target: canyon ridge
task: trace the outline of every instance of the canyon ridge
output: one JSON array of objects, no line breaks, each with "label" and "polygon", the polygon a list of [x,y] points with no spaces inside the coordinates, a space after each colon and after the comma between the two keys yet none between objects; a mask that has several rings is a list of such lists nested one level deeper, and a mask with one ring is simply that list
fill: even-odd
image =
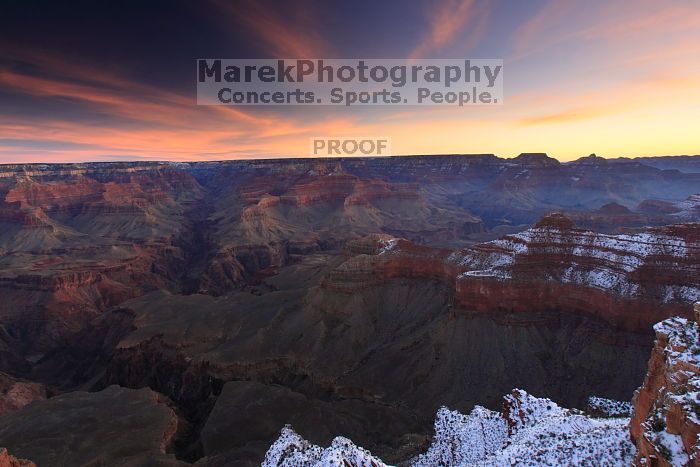
[{"label": "canyon ridge", "polygon": [[[674,158],[605,159],[592,155],[566,164],[540,153],[526,153],[509,160],[487,154],[369,158],[256,160],[188,163],[158,162],[0,165],[0,443],[1,465],[344,465],[501,465],[509,459],[533,459],[539,463],[565,462],[536,444],[542,433],[575,433],[595,448],[580,458],[646,465],[697,465],[699,342],[694,304],[700,300],[700,157]],[[571,448],[569,438],[558,438],[561,453]],[[476,425],[490,427],[482,437],[473,437]]]}]

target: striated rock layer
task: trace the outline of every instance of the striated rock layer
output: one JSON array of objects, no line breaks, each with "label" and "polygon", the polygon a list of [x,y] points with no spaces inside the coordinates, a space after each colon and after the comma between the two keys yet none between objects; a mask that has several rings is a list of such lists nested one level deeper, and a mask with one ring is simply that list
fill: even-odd
[{"label": "striated rock layer", "polygon": [[630,235],[608,235],[578,229],[564,215],[556,214],[542,219],[534,228],[490,242],[455,251],[418,246],[404,240],[378,237],[366,240],[375,243],[374,248],[349,247],[366,253],[353,256],[327,276],[324,286],[330,289],[349,292],[396,277],[437,279],[454,288],[456,305],[463,309],[485,312],[561,311],[594,315],[621,328],[636,331],[646,330],[655,322],[673,315],[691,316],[692,310],[688,303],[700,299],[700,224],[681,224]]},{"label": "striated rock layer", "polygon": [[10,350],[2,369],[26,376],[33,358],[51,351],[61,340],[84,328],[87,322],[110,307],[156,289],[188,294],[196,292],[219,295],[260,282],[306,255],[322,251],[338,251],[345,243],[374,233],[409,239],[413,243],[455,248],[525,228],[546,212],[558,209],[595,209],[610,203],[633,206],[650,199],[665,203],[687,203],[674,208],[679,222],[693,219],[681,213],[692,213],[700,174],[663,171],[632,160],[611,162],[596,157],[564,165],[544,154],[524,154],[512,160],[484,154],[382,158],[237,161],[210,163],[109,163],[0,165],[0,301],[8,305],[0,310],[0,322],[11,331],[6,343]]},{"label": "striated rock layer", "polygon": [[475,247],[450,257],[468,269],[456,280],[457,298],[464,307],[480,310],[530,310],[535,302],[541,308],[593,313],[622,328],[641,330],[666,317],[676,315],[691,316],[689,303],[700,298],[700,224],[685,224],[654,229],[635,235],[607,235],[574,229],[562,215],[544,219],[532,229]]}]

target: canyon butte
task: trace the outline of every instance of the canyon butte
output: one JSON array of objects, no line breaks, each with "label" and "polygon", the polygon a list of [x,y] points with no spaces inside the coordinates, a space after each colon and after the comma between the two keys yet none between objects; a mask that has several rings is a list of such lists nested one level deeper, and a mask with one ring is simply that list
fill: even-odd
[{"label": "canyon butte", "polygon": [[[611,465],[697,465],[699,345],[693,303],[700,301],[700,157],[611,159],[589,156],[566,164],[536,152],[505,160],[489,154],[374,158],[258,160],[187,163],[146,162],[0,165],[0,448],[0,465],[78,466],[377,465],[493,465],[607,462]],[[543,436],[558,440],[545,450]]]}]

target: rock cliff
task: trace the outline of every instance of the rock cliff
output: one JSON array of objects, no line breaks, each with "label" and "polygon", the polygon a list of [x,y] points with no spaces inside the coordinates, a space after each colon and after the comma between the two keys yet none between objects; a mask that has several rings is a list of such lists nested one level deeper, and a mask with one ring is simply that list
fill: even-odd
[{"label": "rock cliff", "polygon": [[700,319],[700,302],[695,307],[695,319],[672,318],[655,325],[656,341],[651,356],[646,377],[643,384],[635,394],[633,399],[634,411],[630,427],[630,433],[637,447],[636,465],[684,466],[689,465],[698,465],[700,461],[700,444],[697,439],[700,432],[700,333],[698,323]]}]

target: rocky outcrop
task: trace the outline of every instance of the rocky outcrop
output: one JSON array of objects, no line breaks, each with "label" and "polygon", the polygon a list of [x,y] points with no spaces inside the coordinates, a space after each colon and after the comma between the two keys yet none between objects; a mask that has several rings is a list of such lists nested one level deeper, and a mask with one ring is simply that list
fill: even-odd
[{"label": "rocky outcrop", "polygon": [[9,454],[6,448],[0,448],[0,467],[36,467],[36,464],[31,461],[24,459],[19,459]]},{"label": "rocky outcrop", "polygon": [[447,261],[450,251],[446,249],[438,249],[414,244],[404,239],[400,239],[383,236],[376,236],[351,243],[348,247],[349,252],[360,251],[364,247],[369,254],[361,254],[349,257],[345,262],[327,275],[322,284],[324,288],[349,293],[376,285],[397,277],[427,279],[436,279],[448,283],[456,276],[458,270],[454,265]]},{"label": "rocky outcrop", "polygon": [[262,464],[263,467],[344,467],[348,466],[359,467],[388,467],[383,462],[364,449],[358,447],[347,438],[339,437],[335,438],[329,447],[325,449],[310,443],[295,433],[291,427],[285,427],[278,438],[268,451]]},{"label": "rocky outcrop", "polygon": [[48,396],[48,390],[41,384],[14,378],[4,373],[0,373],[0,416],[7,413],[21,408],[33,401],[44,399]]},{"label": "rocky outcrop", "polygon": [[468,416],[444,407],[438,410],[434,425],[434,434],[432,442],[428,450],[416,458],[413,463],[413,467],[428,467],[438,465],[452,466],[463,465],[475,465],[488,456],[501,449],[508,436],[506,420],[497,412],[476,406]]},{"label": "rocky outcrop", "polygon": [[96,393],[74,392],[35,402],[0,418],[0,444],[17,456],[30,458],[40,465],[63,465],[78,466],[99,465],[144,466],[148,465],[175,466],[188,465],[178,461],[168,452],[178,431],[178,418],[164,397],[148,389],[133,390],[113,386]]},{"label": "rocky outcrop", "polygon": [[634,465],[680,466],[700,464],[700,444],[697,439],[700,432],[700,329],[698,323],[700,319],[700,302],[695,307],[696,319],[672,318],[655,325],[656,342],[649,361],[648,372],[643,384],[635,394],[633,399],[634,411],[630,427],[630,432],[638,451]]},{"label": "rocky outcrop", "polygon": [[658,214],[632,211],[627,207],[617,203],[608,203],[595,210],[585,211],[573,211],[564,213],[577,225],[582,228],[598,232],[616,234],[628,232],[634,229],[641,229],[645,227],[652,226],[669,224],[674,222],[669,216],[660,213]]}]

